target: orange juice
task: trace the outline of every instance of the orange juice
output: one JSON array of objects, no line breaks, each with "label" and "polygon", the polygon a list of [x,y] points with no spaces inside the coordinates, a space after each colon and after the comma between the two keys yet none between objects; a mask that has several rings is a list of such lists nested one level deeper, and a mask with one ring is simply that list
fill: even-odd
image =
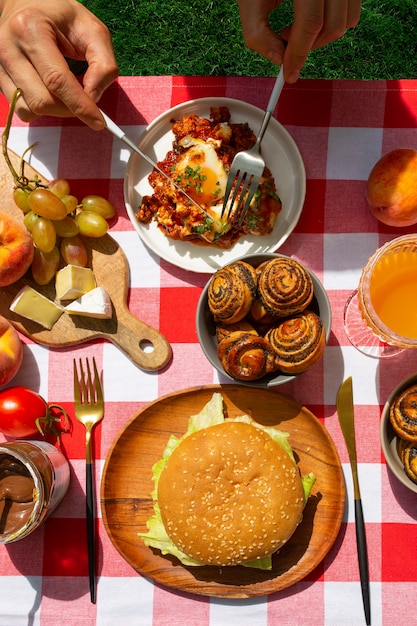
[{"label": "orange juice", "polygon": [[377,261],[372,271],[369,285],[371,302],[376,313],[382,322],[390,329],[399,335],[413,339],[417,339],[417,252],[409,249],[403,249],[390,254],[384,255]]}]

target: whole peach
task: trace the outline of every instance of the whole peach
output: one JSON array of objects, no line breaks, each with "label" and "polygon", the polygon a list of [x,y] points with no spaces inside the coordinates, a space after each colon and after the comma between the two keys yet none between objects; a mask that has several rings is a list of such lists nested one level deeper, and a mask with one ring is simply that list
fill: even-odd
[{"label": "whole peach", "polygon": [[390,226],[399,227],[405,227],[417,223],[417,151],[410,148],[400,148],[391,151],[382,156],[372,169],[367,182],[366,199],[372,213],[379,221]]},{"label": "whole peach", "polygon": [[2,316],[0,316],[0,387],[9,383],[17,373],[21,365],[23,357],[23,350],[22,343],[16,330],[8,320]]},{"label": "whole peach", "polygon": [[32,263],[34,252],[32,237],[24,225],[5,213],[0,213],[0,287],[4,287],[13,283],[20,279],[26,272]]}]

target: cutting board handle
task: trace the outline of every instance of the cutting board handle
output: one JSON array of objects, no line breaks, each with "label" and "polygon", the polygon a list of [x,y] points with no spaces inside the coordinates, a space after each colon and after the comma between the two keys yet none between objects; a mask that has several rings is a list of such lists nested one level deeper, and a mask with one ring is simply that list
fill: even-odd
[{"label": "cutting board handle", "polygon": [[117,323],[117,331],[115,335],[107,334],[106,338],[116,345],[135,363],[143,370],[151,371],[160,370],[170,361],[172,354],[171,346],[165,337],[153,328],[132,315],[128,309],[119,312]]}]

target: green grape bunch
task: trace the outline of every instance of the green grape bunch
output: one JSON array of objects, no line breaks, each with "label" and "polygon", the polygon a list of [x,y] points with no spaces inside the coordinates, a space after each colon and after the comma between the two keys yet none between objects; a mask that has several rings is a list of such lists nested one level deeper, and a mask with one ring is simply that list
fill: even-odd
[{"label": "green grape bunch", "polygon": [[37,177],[30,181],[24,174],[24,156],[33,146],[29,147],[21,157],[19,172],[16,171],[9,157],[7,146],[12,117],[20,90],[16,90],[10,105],[7,121],[2,137],[3,155],[14,178],[13,199],[16,205],[24,214],[24,224],[32,236],[35,252],[31,268],[33,278],[38,285],[47,285],[53,278],[60,267],[61,262],[86,267],[88,262],[87,248],[84,242],[85,237],[100,238],[108,232],[109,222],[117,213],[111,202],[104,197],[94,194],[88,195],[79,200],[71,191],[69,182],[63,178],[55,179],[44,185]]}]

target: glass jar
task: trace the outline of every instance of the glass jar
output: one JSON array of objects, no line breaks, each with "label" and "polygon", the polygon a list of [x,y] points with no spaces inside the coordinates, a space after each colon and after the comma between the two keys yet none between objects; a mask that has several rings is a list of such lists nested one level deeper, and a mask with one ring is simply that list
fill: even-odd
[{"label": "glass jar", "polygon": [[417,235],[404,235],[386,243],[371,256],[362,272],[358,289],[358,305],[362,316],[368,327],[380,341],[401,348],[417,348]]},{"label": "glass jar", "polygon": [[0,544],[6,544],[16,541],[25,537],[35,530],[52,512],[62,500],[69,486],[70,474],[68,462],[62,453],[50,443],[42,441],[19,440],[0,444]]}]

